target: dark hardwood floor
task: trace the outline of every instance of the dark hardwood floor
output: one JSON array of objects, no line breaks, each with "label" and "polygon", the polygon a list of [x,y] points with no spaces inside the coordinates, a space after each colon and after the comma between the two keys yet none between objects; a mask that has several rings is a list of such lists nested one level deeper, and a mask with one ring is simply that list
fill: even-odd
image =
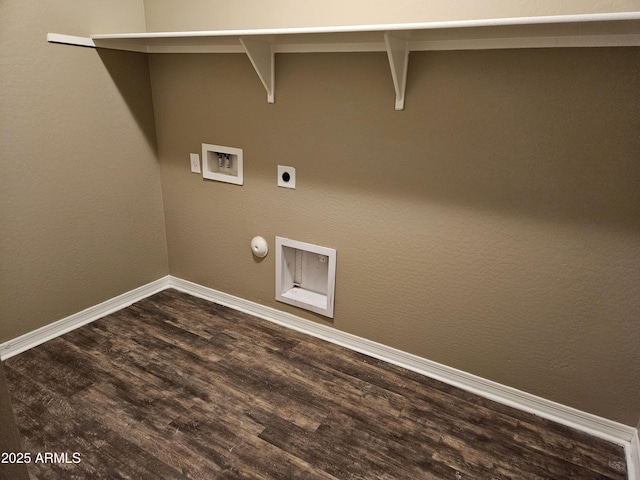
[{"label": "dark hardwood floor", "polygon": [[[43,479],[340,479],[626,479],[624,448],[520,411],[490,401],[420,375],[221,306],[172,290],[167,290],[5,361],[4,367],[23,444],[32,460],[28,467],[32,478]],[[47,463],[44,454],[48,452],[60,455]]]}]

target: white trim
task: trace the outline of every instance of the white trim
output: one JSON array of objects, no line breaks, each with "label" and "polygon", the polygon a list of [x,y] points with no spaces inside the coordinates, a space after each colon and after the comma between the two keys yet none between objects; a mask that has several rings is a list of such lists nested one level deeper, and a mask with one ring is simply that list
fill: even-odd
[{"label": "white trim", "polygon": [[126,307],[142,299],[168,288],[170,284],[170,277],[166,276],[157,280],[122,294],[118,296],[45,326],[0,344],[0,360],[4,360],[66,333]]},{"label": "white trim", "polygon": [[263,319],[324,340],[427,376],[502,404],[525,411],[620,445],[625,447],[630,480],[637,480],[636,472],[640,472],[638,453],[638,432],[635,428],[536,396],[412,354],[308,320],[222,292],[171,276],[170,287],[181,291],[255,316]]},{"label": "white trim", "polygon": [[128,306],[142,299],[168,288],[172,288],[255,316],[280,325],[324,340],[427,376],[505,405],[519,409],[576,429],[597,437],[624,446],[629,480],[638,480],[640,476],[640,443],[638,429],[569,407],[405,352],[281,311],[191,282],[171,276],[166,276],[46,326],[23,335],[0,345],[0,359],[4,360],[61,335]]},{"label": "white trim", "polygon": [[625,448],[627,455],[627,464],[628,474],[629,480],[635,480],[640,479],[640,433],[637,428],[633,435],[629,446]]}]

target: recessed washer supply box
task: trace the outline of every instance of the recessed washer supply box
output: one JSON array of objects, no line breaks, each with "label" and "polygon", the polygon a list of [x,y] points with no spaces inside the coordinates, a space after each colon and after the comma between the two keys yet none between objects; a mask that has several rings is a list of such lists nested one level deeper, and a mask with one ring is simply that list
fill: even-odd
[{"label": "recessed washer supply box", "polygon": [[336,260],[336,249],[324,247],[276,236],[276,300],[285,303],[309,310],[328,317],[333,318],[334,314],[334,303]]},{"label": "recessed washer supply box", "polygon": [[243,150],[238,148],[202,143],[202,164],[203,162],[202,172],[203,178],[240,185],[243,185]]}]

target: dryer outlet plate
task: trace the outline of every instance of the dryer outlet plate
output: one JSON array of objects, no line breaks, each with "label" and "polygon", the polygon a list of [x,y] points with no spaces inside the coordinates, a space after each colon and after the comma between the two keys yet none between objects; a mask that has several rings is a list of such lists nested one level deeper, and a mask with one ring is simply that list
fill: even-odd
[{"label": "dryer outlet plate", "polygon": [[282,187],[292,189],[296,189],[296,171],[295,167],[278,165],[277,169],[278,175],[277,183],[278,187]]}]

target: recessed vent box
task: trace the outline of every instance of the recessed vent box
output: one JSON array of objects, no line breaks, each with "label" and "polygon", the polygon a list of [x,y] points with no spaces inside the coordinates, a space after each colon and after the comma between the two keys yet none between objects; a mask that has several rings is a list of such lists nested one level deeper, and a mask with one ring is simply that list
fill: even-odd
[{"label": "recessed vent box", "polygon": [[276,300],[332,318],[334,314],[334,302],[336,259],[336,250],[329,248],[280,237],[276,237]]},{"label": "recessed vent box", "polygon": [[243,185],[243,150],[238,148],[207,144],[202,143],[202,150],[203,167],[202,172],[203,178],[240,185]]}]

